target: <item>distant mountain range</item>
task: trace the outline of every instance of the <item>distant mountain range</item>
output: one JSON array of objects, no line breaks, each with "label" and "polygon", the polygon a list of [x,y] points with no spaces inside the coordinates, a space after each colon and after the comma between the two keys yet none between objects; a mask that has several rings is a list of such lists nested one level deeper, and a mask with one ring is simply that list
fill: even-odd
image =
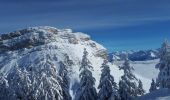
[{"label": "distant mountain range", "polygon": [[159,57],[159,49],[154,49],[156,50],[140,50],[136,51],[132,50],[128,51],[117,51],[109,54],[109,59],[110,61],[119,60],[124,60],[125,56],[128,55],[129,60],[134,61],[141,61],[152,60],[160,58]]}]

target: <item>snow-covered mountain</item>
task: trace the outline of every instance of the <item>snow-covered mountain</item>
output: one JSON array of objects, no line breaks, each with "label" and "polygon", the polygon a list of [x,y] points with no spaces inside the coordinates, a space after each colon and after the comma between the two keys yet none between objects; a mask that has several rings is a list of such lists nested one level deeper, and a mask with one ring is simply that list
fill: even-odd
[{"label": "snow-covered mountain", "polygon": [[128,51],[117,51],[109,54],[109,57],[110,61],[117,60],[124,60],[125,57],[128,53],[128,58],[132,61],[141,61],[152,60],[160,58],[159,57],[159,49],[154,49],[156,50],[146,50],[132,51],[134,50]]},{"label": "snow-covered mountain", "polygon": [[[85,47],[89,54],[88,57],[93,67],[93,75],[96,79],[96,89],[98,85],[101,72],[100,67],[102,63],[104,58],[106,58],[107,53],[105,48],[96,42],[91,40],[89,36],[80,32],[74,32],[70,29],[59,29],[52,27],[45,26],[43,27],[32,27],[16,31],[6,34],[2,34],[0,37],[0,67],[1,93],[1,99],[8,99],[6,97],[10,97],[10,99],[22,98],[23,94],[28,96],[25,98],[35,98],[39,99],[44,98],[50,98],[48,99],[56,98],[56,96],[53,96],[53,93],[57,93],[60,94],[62,90],[57,79],[60,67],[60,61],[65,63],[67,57],[72,61],[72,65],[69,66],[69,75],[71,80],[70,89],[70,94],[74,95],[76,89],[77,89],[79,78],[79,69],[83,53]],[[115,81],[118,82],[121,74],[123,73],[115,65],[111,65],[111,72],[115,77]],[[62,96],[58,95],[57,98],[62,100]],[[19,95],[21,97],[15,97]],[[2,94],[5,93],[6,95]]]},{"label": "snow-covered mountain", "polygon": [[[79,70],[83,54],[84,49],[85,47],[88,53],[88,58],[93,68],[92,74],[96,80],[95,85],[96,89],[98,88],[101,72],[101,66],[105,58],[107,58],[107,53],[105,48],[101,45],[92,40],[91,40],[90,36],[80,32],[74,32],[70,29],[58,29],[53,27],[45,26],[40,27],[32,27],[12,32],[5,34],[0,35],[0,99],[10,99],[14,100],[18,98],[26,100],[34,98],[34,99],[41,100],[48,99],[53,100],[51,99],[57,98],[57,100],[63,100],[63,96],[62,92],[64,91],[60,83],[63,80],[59,76],[60,71],[61,67],[61,62],[67,66],[67,68],[70,80],[70,86],[69,91],[73,99],[74,100],[74,96],[77,89],[79,85]],[[145,91],[148,92],[149,86],[151,82],[151,78],[156,77],[158,72],[154,68],[158,60],[152,60],[154,61],[131,62],[131,63],[135,69],[135,73],[136,77],[142,81],[144,86]],[[120,78],[123,74],[122,70],[117,67],[123,63],[116,64],[109,63],[111,74],[114,76],[115,82],[119,82]],[[151,70],[143,70],[148,68]],[[59,95],[54,95],[54,93],[57,94]]]}]

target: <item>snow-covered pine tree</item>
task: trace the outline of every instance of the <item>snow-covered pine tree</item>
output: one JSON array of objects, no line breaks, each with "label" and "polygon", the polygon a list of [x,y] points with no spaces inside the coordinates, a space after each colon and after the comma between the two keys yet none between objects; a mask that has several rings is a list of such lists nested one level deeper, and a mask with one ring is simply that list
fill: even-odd
[{"label": "snow-covered pine tree", "polygon": [[48,57],[44,57],[48,55],[43,55],[45,56],[41,59],[39,59],[39,62],[36,66],[38,67],[33,67],[32,72],[33,70],[32,75],[33,82],[32,83],[33,87],[32,87],[34,91],[33,92],[33,98],[37,100],[63,100],[63,94],[62,94],[63,92],[59,82],[61,81],[61,77],[57,75],[56,71],[56,67]]},{"label": "snow-covered pine tree", "polygon": [[9,100],[8,96],[9,98],[9,95],[10,91],[8,87],[8,83],[2,72],[0,72],[0,100]]},{"label": "snow-covered pine tree", "polygon": [[73,62],[67,54],[63,55],[65,56],[64,63],[67,68],[68,72],[68,73],[66,74],[71,75],[74,73],[72,68],[74,64]]},{"label": "snow-covered pine tree", "polygon": [[118,88],[116,82],[114,82],[114,78],[110,73],[110,69],[108,64],[107,66],[108,61],[106,60],[105,59],[101,67],[102,69],[102,73],[100,78],[100,82],[98,87],[99,91],[98,94],[98,99],[101,100],[118,100],[119,98],[118,92]]},{"label": "snow-covered pine tree", "polygon": [[136,97],[138,94],[137,90],[138,92],[138,90],[136,82],[138,82],[137,78],[135,76],[132,71],[134,70],[134,68],[130,66],[130,64],[127,56],[125,60],[125,61],[122,67],[121,65],[120,68],[121,69],[124,71],[124,75],[122,76],[120,81],[119,84],[119,92],[121,100],[131,100],[131,99]]},{"label": "snow-covered pine tree", "polygon": [[170,48],[169,44],[167,40],[166,39],[162,45],[160,52],[160,60],[158,64],[157,63],[156,68],[159,68],[159,72],[157,80],[157,84],[159,85],[159,88],[170,88]]},{"label": "snow-covered pine tree", "polygon": [[60,84],[63,91],[63,99],[66,100],[71,100],[72,99],[70,95],[69,90],[70,80],[68,76],[68,71],[65,64],[61,61],[59,63],[60,65],[59,74],[61,78],[62,81],[60,81]]},{"label": "snow-covered pine tree", "polygon": [[149,91],[152,92],[156,90],[157,89],[156,87],[156,83],[153,78],[152,81]]},{"label": "snow-covered pine tree", "polygon": [[143,90],[143,85],[141,80],[139,80],[138,87],[138,96],[142,96],[145,92],[144,88]]},{"label": "snow-covered pine tree", "polygon": [[9,73],[7,77],[9,86],[8,88],[10,91],[10,93],[7,98],[15,100],[27,100],[32,99],[30,95],[31,95],[31,82],[28,74],[25,70],[20,68],[17,63],[16,65],[15,63],[15,65],[14,69],[10,72],[12,73]]},{"label": "snow-covered pine tree", "polygon": [[65,56],[64,63],[69,66],[72,66],[74,63],[73,62],[67,54],[65,54]]},{"label": "snow-covered pine tree", "polygon": [[88,55],[88,51],[87,53],[86,49],[84,49],[83,56],[80,68],[80,72],[81,71],[79,76],[80,78],[80,86],[76,93],[75,99],[78,100],[97,100],[97,93],[95,87],[94,88],[95,83],[95,79],[92,75],[91,69],[92,69],[91,63],[90,62],[87,57]]}]

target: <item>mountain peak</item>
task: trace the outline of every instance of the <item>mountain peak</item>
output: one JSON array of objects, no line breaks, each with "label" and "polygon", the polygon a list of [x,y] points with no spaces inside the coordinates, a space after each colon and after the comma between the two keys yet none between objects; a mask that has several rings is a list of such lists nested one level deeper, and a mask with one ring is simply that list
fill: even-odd
[{"label": "mountain peak", "polygon": [[[23,56],[32,55],[37,56],[35,55],[39,56],[39,53],[37,52],[43,52],[48,53],[52,51],[54,51],[50,55],[55,57],[56,56],[52,54],[57,54],[61,57],[58,58],[62,59],[65,54],[72,56],[78,56],[75,59],[79,58],[80,59],[84,49],[85,48],[88,50],[91,55],[92,56],[104,58],[102,57],[106,57],[106,49],[101,45],[90,39],[90,36],[80,32],[72,32],[72,30],[70,29],[58,29],[53,27],[47,26],[40,26],[36,27],[31,27],[15,31],[6,34],[2,34],[0,37],[0,57],[1,61],[2,61],[9,57],[14,56],[14,58],[21,57],[19,58],[24,59],[25,62],[25,58],[23,58]],[[6,61],[14,61],[13,57]],[[3,64],[8,64],[6,63],[5,63]],[[1,69],[1,65],[0,67]]]},{"label": "mountain peak", "polygon": [[[90,40],[90,36],[87,35],[80,32],[75,32],[75,33],[70,29],[58,29],[54,27],[46,26],[40,26],[36,27],[31,27],[24,29],[12,32],[6,34],[2,34],[0,37],[0,52],[10,51],[19,50],[17,49],[29,48],[41,45],[47,44],[53,42],[66,42],[72,44],[77,44],[81,41],[88,41]],[[93,45],[95,44],[90,44]]]}]

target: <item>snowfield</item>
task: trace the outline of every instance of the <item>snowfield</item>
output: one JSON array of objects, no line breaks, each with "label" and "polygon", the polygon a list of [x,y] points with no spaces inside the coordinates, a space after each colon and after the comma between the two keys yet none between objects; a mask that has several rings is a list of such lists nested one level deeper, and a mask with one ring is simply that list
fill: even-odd
[{"label": "snowfield", "polygon": [[[156,79],[157,75],[158,77],[159,70],[155,68],[155,66],[159,61],[159,59],[156,59],[156,60],[140,61],[133,61],[129,62],[132,64],[130,65],[134,67],[134,72],[137,78],[140,79],[141,79],[141,80],[143,84],[144,89],[146,92],[147,94],[149,91],[149,90],[152,78],[155,79]],[[114,62],[117,66],[119,66],[124,62],[122,61],[118,61]]]},{"label": "snowfield", "polygon": [[140,78],[143,83],[144,88],[147,94],[149,91],[149,90],[152,78],[156,80],[157,75],[158,77],[159,70],[155,68],[155,65],[158,63],[159,59],[155,59],[157,60],[143,61],[136,61],[131,63],[134,68],[136,76],[137,78],[138,76],[139,80]]},{"label": "snowfield", "polygon": [[155,79],[157,77],[159,70],[155,68],[155,66],[159,61],[159,59],[154,60],[142,61],[136,61],[131,63],[132,65],[133,67],[134,65],[135,73],[136,73],[140,75],[145,78],[150,79],[154,78]]}]

